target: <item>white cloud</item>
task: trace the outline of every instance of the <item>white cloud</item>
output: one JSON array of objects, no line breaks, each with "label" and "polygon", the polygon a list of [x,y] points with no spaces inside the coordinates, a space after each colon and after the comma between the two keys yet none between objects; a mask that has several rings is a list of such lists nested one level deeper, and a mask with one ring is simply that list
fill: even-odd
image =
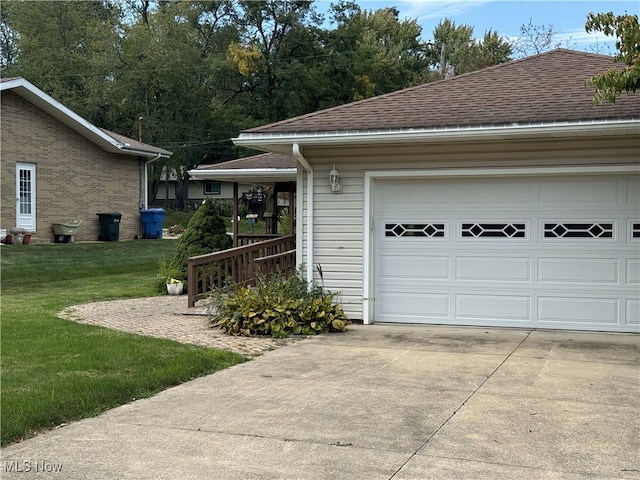
[{"label": "white cloud", "polygon": [[495,0],[402,0],[396,2],[402,17],[416,18],[420,21],[434,19],[449,18],[466,13],[472,10]]},{"label": "white cloud", "polygon": [[616,54],[615,43],[615,37],[607,36],[600,32],[587,33],[584,29],[560,33],[554,35],[554,39],[561,43],[561,47],[565,48],[576,49],[597,53],[612,54]]}]

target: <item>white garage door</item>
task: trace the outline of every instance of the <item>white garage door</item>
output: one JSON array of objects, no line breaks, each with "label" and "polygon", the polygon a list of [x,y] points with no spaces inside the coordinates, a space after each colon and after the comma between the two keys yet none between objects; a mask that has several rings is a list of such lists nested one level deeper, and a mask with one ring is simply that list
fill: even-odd
[{"label": "white garage door", "polygon": [[374,253],[375,322],[389,322],[528,327],[633,332],[640,332],[640,179],[637,175],[545,177],[404,179],[376,181],[373,192],[375,228]]}]

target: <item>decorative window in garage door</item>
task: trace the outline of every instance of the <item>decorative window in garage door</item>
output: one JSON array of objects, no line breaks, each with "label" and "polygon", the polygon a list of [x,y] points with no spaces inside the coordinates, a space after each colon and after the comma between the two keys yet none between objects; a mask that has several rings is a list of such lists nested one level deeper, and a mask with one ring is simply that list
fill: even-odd
[{"label": "decorative window in garage door", "polygon": [[544,223],[543,228],[544,238],[613,238],[613,223],[554,223]]},{"label": "decorative window in garage door", "polygon": [[385,224],[385,237],[417,237],[440,238],[445,237],[445,223],[430,223],[416,224],[392,223],[390,224]]},{"label": "decorative window in garage door", "polygon": [[461,236],[467,238],[482,238],[486,237],[495,238],[526,238],[526,223],[462,223],[461,228]]},{"label": "decorative window in garage door", "polygon": [[640,222],[633,222],[632,224],[631,233],[631,237],[635,239],[640,239]]}]

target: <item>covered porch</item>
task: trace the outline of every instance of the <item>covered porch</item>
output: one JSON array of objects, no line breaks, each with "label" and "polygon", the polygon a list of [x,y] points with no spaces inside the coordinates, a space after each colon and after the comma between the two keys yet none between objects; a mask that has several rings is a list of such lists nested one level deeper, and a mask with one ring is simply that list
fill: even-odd
[{"label": "covered porch", "polygon": [[[292,274],[295,270],[297,265],[296,235],[296,186],[297,168],[295,158],[285,155],[268,153],[212,165],[202,165],[188,173],[193,180],[208,180],[233,182],[232,228],[233,248],[226,250],[190,258],[188,268],[188,307],[194,307],[197,301],[204,299],[210,292],[231,282],[252,285],[258,276],[276,273]],[[266,230],[264,234],[239,234],[238,225],[243,220],[240,216],[239,184],[249,184],[258,187],[262,193],[267,187],[270,191],[269,200],[261,214],[266,223]],[[286,225],[278,221],[278,213],[282,208],[278,200],[284,197],[288,198]]]}]

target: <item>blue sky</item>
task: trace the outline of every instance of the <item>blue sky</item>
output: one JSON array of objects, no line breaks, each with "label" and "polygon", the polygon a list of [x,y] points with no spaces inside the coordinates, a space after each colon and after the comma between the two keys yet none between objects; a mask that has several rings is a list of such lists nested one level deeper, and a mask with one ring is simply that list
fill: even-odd
[{"label": "blue sky", "polygon": [[[614,54],[613,37],[607,37],[602,34],[587,34],[584,27],[587,14],[591,12],[612,12],[617,15],[626,13],[633,14],[640,14],[640,2],[636,0],[612,1],[608,0],[566,1],[544,0],[529,1],[465,0],[355,0],[363,9],[374,10],[388,6],[394,6],[399,10],[401,19],[416,19],[423,28],[421,37],[425,40],[432,40],[432,32],[442,19],[449,18],[457,25],[471,25],[474,29],[474,36],[480,39],[489,28],[499,33],[502,37],[513,38],[520,34],[520,27],[530,22],[534,25],[553,26],[553,30],[558,33],[553,37],[564,48],[607,54]],[[318,11],[322,11],[324,5],[329,6],[330,1],[321,0],[317,2]]]}]

